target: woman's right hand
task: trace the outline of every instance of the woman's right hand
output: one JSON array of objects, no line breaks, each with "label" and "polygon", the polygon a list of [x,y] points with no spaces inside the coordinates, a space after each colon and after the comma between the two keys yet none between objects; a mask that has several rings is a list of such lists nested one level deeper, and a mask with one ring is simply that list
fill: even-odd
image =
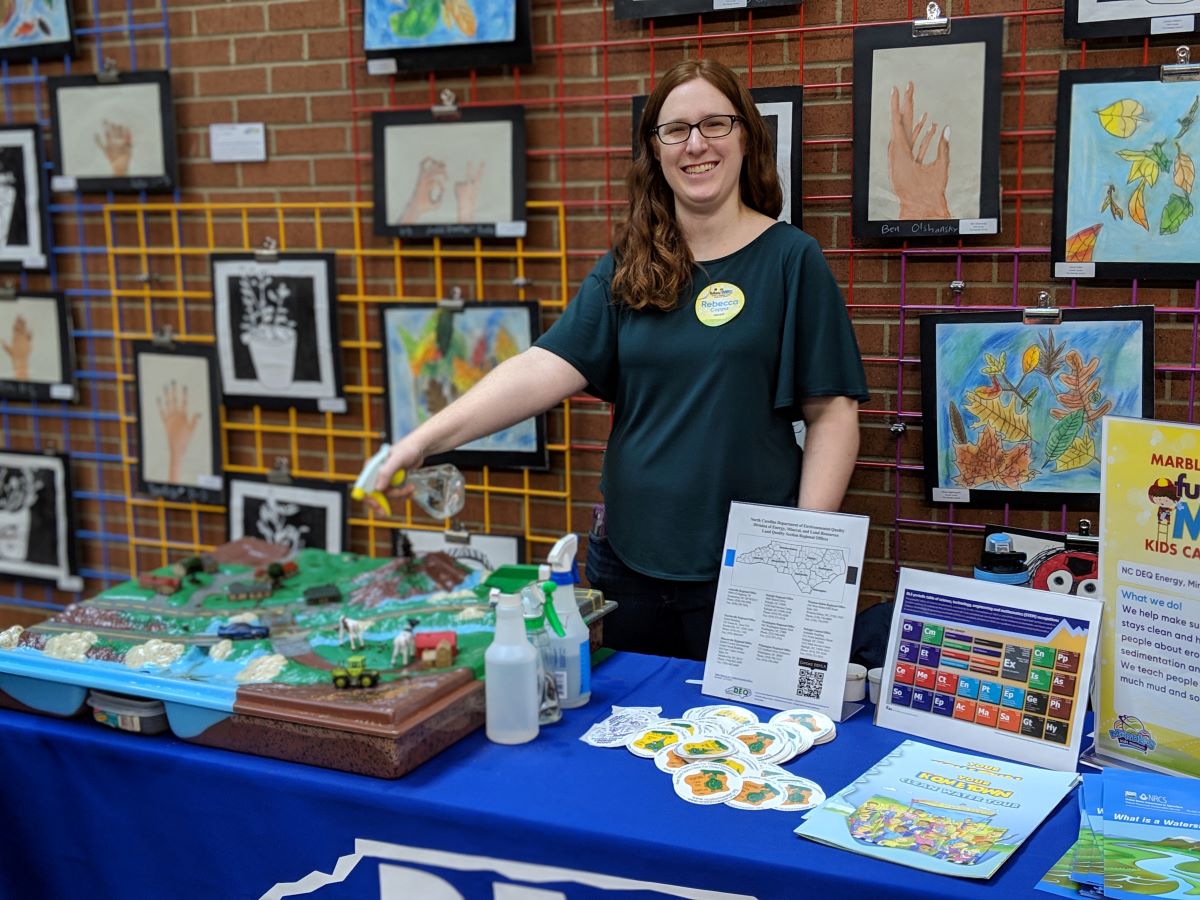
[{"label": "woman's right hand", "polygon": [[[383,493],[389,498],[389,502],[394,504],[405,499],[413,493],[413,487],[406,482],[398,486],[391,486],[392,478],[398,470],[410,471],[421,466],[425,455],[424,450],[410,435],[392,445],[390,452],[378,472],[374,489]],[[383,513],[385,509],[372,497],[368,497],[368,501],[377,513]]]}]

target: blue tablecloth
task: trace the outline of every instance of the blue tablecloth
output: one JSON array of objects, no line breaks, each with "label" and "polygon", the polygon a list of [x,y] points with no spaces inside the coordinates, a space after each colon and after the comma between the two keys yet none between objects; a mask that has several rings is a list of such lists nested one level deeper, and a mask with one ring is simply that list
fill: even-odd
[{"label": "blue tablecloth", "polygon": [[[0,812],[5,829],[0,845],[0,897],[228,898],[290,895],[311,889],[319,899],[377,897],[494,897],[493,883],[507,883],[521,897],[520,884],[579,897],[622,898],[702,895],[618,881],[606,885],[591,874],[761,898],[808,897],[948,898],[1036,896],[1033,885],[1071,843],[1078,826],[1074,802],[1066,801],[990,882],[934,876],[819,845],[792,835],[800,815],[691,805],[675,797],[668,775],[622,749],[594,749],[576,739],[614,705],[659,705],[668,716],[715,700],[699,694],[699,663],[620,653],[594,672],[592,704],[569,712],[531,744],[509,748],[488,743],[480,730],[398,781],[381,780],[191,745],[168,736],[141,736],[117,732],[86,720],[66,721],[0,710]],[[831,795],[900,743],[906,735],[871,725],[868,709],[839,726],[839,737],[790,763],[786,768],[819,782]],[[459,894],[439,893],[441,883],[452,884]]]}]

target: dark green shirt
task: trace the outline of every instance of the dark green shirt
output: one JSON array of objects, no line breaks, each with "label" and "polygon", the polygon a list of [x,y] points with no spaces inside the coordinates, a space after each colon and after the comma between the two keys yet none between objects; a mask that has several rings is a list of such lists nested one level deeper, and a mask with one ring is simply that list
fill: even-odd
[{"label": "dark green shirt", "polygon": [[[589,382],[587,391],[614,404],[614,419],[601,477],[610,546],[628,566],[647,575],[674,580],[707,580],[717,577],[731,500],[795,506],[802,462],[791,422],[802,418],[801,405],[806,398],[824,396],[868,397],[862,361],[841,293],[815,240],[788,224],[776,223],[748,245],[726,257],[696,265],[693,284],[672,311],[632,310],[612,302],[613,254],[601,258],[561,317],[535,344],[572,364]],[[697,317],[696,298],[706,286],[724,284],[738,287],[745,299],[741,312],[718,325],[706,325]],[[718,304],[732,292],[723,287],[715,292]]]}]

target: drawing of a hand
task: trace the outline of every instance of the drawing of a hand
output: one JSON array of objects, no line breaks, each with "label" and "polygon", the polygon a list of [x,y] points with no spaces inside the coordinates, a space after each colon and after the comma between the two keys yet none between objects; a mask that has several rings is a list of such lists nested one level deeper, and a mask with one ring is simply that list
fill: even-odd
[{"label": "drawing of a hand", "polygon": [[168,483],[176,484],[181,482],[181,472],[183,460],[200,417],[199,413],[188,417],[188,391],[186,385],[180,390],[174,380],[169,385],[164,386],[161,397],[155,399],[167,438],[169,461]]},{"label": "drawing of a hand", "polygon": [[455,182],[455,191],[458,214],[458,223],[470,223],[475,221],[475,211],[477,203],[480,183],[483,175],[485,161],[481,160],[478,164],[478,168],[473,170],[472,164],[468,161],[465,180]]},{"label": "drawing of a hand", "polygon": [[447,174],[445,162],[428,157],[421,159],[419,174],[410,199],[400,218],[400,223],[412,223],[439,207],[443,199]]},{"label": "drawing of a hand", "polygon": [[114,177],[122,177],[126,175],[132,157],[132,135],[129,128],[104,119],[104,136],[102,141],[100,134],[94,136],[96,143],[108,160]]},{"label": "drawing of a hand", "polygon": [[0,341],[4,351],[11,359],[14,377],[20,379],[27,379],[29,375],[29,361],[33,339],[33,334],[23,317],[18,315],[13,324],[11,342]]},{"label": "drawing of a hand", "polygon": [[899,89],[893,85],[890,98],[891,110],[891,137],[888,147],[888,166],[892,189],[900,201],[899,219],[945,219],[951,217],[945,196],[949,176],[950,154],[950,130],[948,125],[941,132],[934,161],[926,163],[925,157],[930,144],[938,131],[938,123],[934,122],[926,131],[927,113],[913,126],[915,84],[909,81],[902,100]]}]

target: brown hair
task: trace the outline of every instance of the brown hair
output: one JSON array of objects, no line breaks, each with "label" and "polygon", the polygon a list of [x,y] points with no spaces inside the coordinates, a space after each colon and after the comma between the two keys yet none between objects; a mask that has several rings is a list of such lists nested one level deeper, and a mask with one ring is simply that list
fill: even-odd
[{"label": "brown hair", "polygon": [[1170,481],[1166,478],[1160,477],[1148,488],[1148,497],[1151,502],[1160,497],[1166,497],[1173,501],[1178,501],[1179,497],[1178,491],[1175,483]]},{"label": "brown hair", "polygon": [[667,96],[680,85],[701,77],[728,98],[742,121],[744,157],[740,178],[740,199],[744,205],[773,219],[782,211],[782,192],[776,171],[771,138],[750,94],[730,68],[716,61],[706,58],[682,61],[663,74],[649,96],[636,129],[638,153],[626,179],[630,200],[627,218],[617,229],[615,248],[616,264],[612,289],[615,300],[635,310],[651,307],[663,310],[674,309],[679,295],[691,281],[694,259],[676,220],[674,195],[656,157],[654,127]]}]

